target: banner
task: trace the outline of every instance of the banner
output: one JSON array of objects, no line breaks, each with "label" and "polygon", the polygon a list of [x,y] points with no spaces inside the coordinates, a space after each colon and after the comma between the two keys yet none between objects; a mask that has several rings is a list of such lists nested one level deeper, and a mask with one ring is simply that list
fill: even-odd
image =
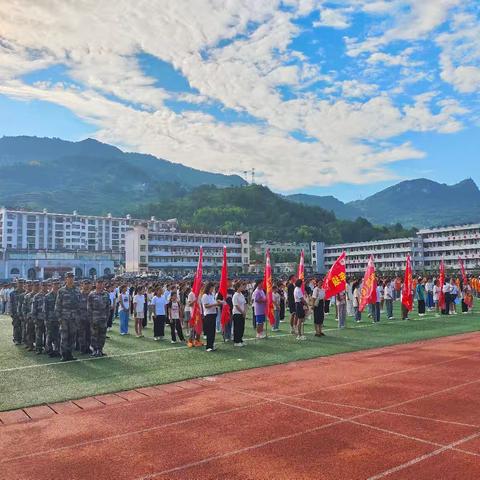
[{"label": "banner", "polygon": [[200,299],[198,298],[200,293],[202,281],[203,271],[203,249],[204,248],[200,247],[200,253],[198,262],[197,269],[193,285],[192,290],[195,295],[195,302],[194,304],[190,322],[190,326],[194,328],[197,334],[200,335],[202,332],[203,325],[201,312],[199,303]]},{"label": "banner", "polygon": [[439,301],[439,309],[444,310],[446,305],[445,304],[445,295],[443,291],[443,287],[445,282],[445,270],[443,258],[440,263],[439,284],[440,289],[438,303]]},{"label": "banner", "polygon": [[374,262],[373,255],[371,255],[367,265],[367,268],[364,277],[361,290],[361,296],[359,306],[359,311],[362,312],[367,304],[375,303],[377,299],[376,296],[376,292],[377,284],[375,274],[375,267]]},{"label": "banner", "polygon": [[464,263],[461,257],[459,255],[458,259],[462,276],[463,285],[464,287],[468,285],[468,281],[464,265]]},{"label": "banner", "polygon": [[264,288],[266,295],[266,316],[272,326],[275,324],[274,310],[273,299],[273,288],[272,271],[270,257],[270,252],[267,248],[266,255],[266,259],[264,275]]},{"label": "banner", "polygon": [[223,260],[221,274],[219,289],[219,293],[221,294],[224,301],[222,308],[221,315],[221,322],[222,330],[224,330],[225,326],[230,320],[230,307],[227,303],[226,300],[228,292],[228,278],[227,255],[227,250],[225,245],[223,248]]},{"label": "banner", "polygon": [[346,254],[344,251],[337,259],[332,266],[324,279],[322,287],[325,291],[325,299],[328,299],[345,290],[346,288],[346,267],[345,262]]},{"label": "banner", "polygon": [[413,307],[413,283],[411,263],[410,255],[407,255],[406,262],[406,266],[404,278],[404,283],[402,292],[401,297],[401,303],[405,306],[408,311],[412,311]]},{"label": "banner", "polygon": [[302,249],[301,251],[300,260],[298,268],[298,272],[297,279],[298,279],[302,280],[302,284],[301,288],[303,293],[305,294],[305,282],[304,263],[304,250]]}]

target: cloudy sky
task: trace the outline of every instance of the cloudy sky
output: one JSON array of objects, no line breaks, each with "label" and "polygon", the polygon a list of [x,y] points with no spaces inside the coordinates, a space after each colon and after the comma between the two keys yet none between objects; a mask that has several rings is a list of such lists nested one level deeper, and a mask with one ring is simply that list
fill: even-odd
[{"label": "cloudy sky", "polygon": [[450,184],[469,176],[480,183],[480,2],[474,0],[159,0],[153,1],[41,0],[0,0],[0,135],[36,135],[78,140],[90,136],[131,151],[145,152],[205,170],[238,174],[255,167],[258,181],[278,191],[333,194],[344,200],[359,198],[402,179],[425,177]]}]

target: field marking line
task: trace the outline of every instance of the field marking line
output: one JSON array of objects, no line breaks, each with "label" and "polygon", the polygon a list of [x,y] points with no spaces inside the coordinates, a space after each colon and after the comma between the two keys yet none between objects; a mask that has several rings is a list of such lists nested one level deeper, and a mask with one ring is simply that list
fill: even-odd
[{"label": "field marking line", "polygon": [[[0,369],[0,374],[24,370],[53,366],[59,366],[84,362],[107,360],[113,358],[118,358],[134,356],[145,354],[157,353],[161,353],[179,350],[187,349],[187,345],[182,345],[177,347],[171,347],[161,348],[116,354],[112,354],[101,357],[92,357],[82,358],[72,361],[61,362],[59,361],[40,364],[33,364],[14,367],[4,369]],[[379,326],[373,323],[367,323],[350,327],[344,330],[337,328],[324,329],[325,332],[336,332],[349,331],[363,328]],[[269,339],[292,336],[294,335],[290,333],[268,335]],[[366,350],[371,350],[377,348],[385,348],[409,344],[395,344],[393,345],[380,345],[377,347],[369,348]],[[380,325],[388,325],[394,322],[405,322],[402,320],[388,320]],[[444,337],[436,337],[429,339],[423,339],[418,341],[425,341],[446,338]],[[258,340],[254,337],[243,339],[249,342]],[[424,318],[413,320],[423,322],[428,317],[422,317]],[[352,345],[359,345],[354,342],[343,342]],[[474,332],[462,332],[462,334],[476,333]],[[338,352],[341,353],[355,353],[353,352]],[[312,331],[306,333],[314,333]]]},{"label": "field marking line", "polygon": [[407,462],[392,468],[373,476],[369,477],[368,480],[379,480],[389,475],[400,471],[411,466],[438,455],[448,450],[459,451],[459,452],[468,453],[460,449],[456,449],[455,447],[462,444],[474,439],[480,437],[480,432],[463,438],[455,442],[449,444],[432,452],[414,458]]}]

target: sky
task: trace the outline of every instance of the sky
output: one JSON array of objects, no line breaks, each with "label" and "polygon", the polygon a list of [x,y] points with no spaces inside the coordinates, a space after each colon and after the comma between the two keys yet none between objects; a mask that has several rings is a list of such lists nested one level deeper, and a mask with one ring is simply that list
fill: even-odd
[{"label": "sky", "polygon": [[423,177],[450,184],[471,176],[480,185],[480,1],[474,0],[185,0],[99,2],[95,0],[0,1],[0,135],[34,135],[76,140],[92,137],[130,151],[143,152],[203,170],[243,175],[255,167],[256,181],[282,193],[332,194],[345,201],[361,198],[402,180]]}]

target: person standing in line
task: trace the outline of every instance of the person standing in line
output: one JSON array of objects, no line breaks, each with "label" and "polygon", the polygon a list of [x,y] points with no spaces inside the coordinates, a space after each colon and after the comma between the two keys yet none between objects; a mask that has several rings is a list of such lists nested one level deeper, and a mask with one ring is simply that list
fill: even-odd
[{"label": "person standing in line", "polygon": [[153,337],[155,341],[159,341],[163,340],[165,334],[166,312],[166,307],[167,303],[162,288],[158,287],[153,297],[151,302],[154,309],[154,314],[153,318],[154,330]]},{"label": "person standing in line", "polygon": [[12,318],[13,334],[13,341],[15,345],[21,345],[23,340],[22,323],[22,305],[24,293],[24,280],[17,280],[16,284],[16,288],[10,293],[10,313]]},{"label": "person standing in line", "polygon": [[295,283],[294,295],[295,303],[295,313],[297,324],[297,340],[306,340],[306,336],[304,334],[304,323],[306,314],[305,311],[307,304],[301,287],[302,287],[303,282],[301,279],[297,279]]},{"label": "person standing in line", "polygon": [[189,296],[191,292],[191,290],[190,286],[187,286],[183,291],[183,300],[182,304],[184,305],[184,325],[183,325],[185,333],[188,338],[190,337],[190,324],[192,309],[190,304],[188,301]]},{"label": "person standing in line", "polygon": [[336,296],[336,303],[338,319],[338,328],[342,329],[345,328],[346,318],[347,315],[346,310],[346,293],[344,290],[343,292],[339,292]]},{"label": "person standing in line", "polygon": [[351,279],[349,279],[346,284],[346,302],[347,316],[354,316],[353,303],[353,292],[352,283],[353,283]]},{"label": "person standing in line", "polygon": [[104,282],[102,278],[97,278],[95,288],[96,289],[89,294],[87,302],[87,312],[91,327],[91,342],[93,351],[91,354],[92,357],[102,357],[106,355],[103,351],[106,338],[108,320],[111,312],[111,303],[109,294],[104,287]]},{"label": "person standing in line", "polygon": [[60,338],[61,362],[76,360],[72,355],[76,334],[76,320],[80,304],[79,292],[74,284],[74,274],[70,272],[66,274],[66,284],[58,292],[55,305],[55,312],[60,324]]},{"label": "person standing in line", "polygon": [[459,290],[455,282],[454,278],[451,278],[450,285],[450,314],[455,315],[457,314],[456,307],[457,300],[459,295]]},{"label": "person standing in line", "polygon": [[324,307],[325,291],[323,288],[321,280],[317,280],[314,288],[312,293],[313,311],[314,322],[315,330],[315,336],[320,337],[325,335],[322,331],[324,320]]},{"label": "person standing in line", "polygon": [[143,287],[139,285],[133,299],[134,314],[135,320],[135,327],[136,337],[139,338],[143,337],[142,331],[145,309],[145,297]]},{"label": "person standing in line", "polygon": [[361,321],[361,313],[359,309],[361,295],[360,286],[360,282],[361,281],[357,280],[353,283],[352,287],[353,291],[353,300],[354,316],[355,320],[357,323]]},{"label": "person standing in line", "polygon": [[373,323],[377,323],[380,322],[381,316],[381,303],[383,296],[383,292],[384,288],[383,284],[380,280],[376,280],[378,281],[376,289],[376,302],[372,304],[373,308]]},{"label": "person standing in line", "polygon": [[77,349],[83,354],[90,354],[91,352],[90,348],[91,338],[91,328],[88,313],[88,297],[91,291],[91,283],[89,279],[85,279],[81,282],[80,299],[78,317],[77,340]]},{"label": "person standing in line", "polygon": [[44,300],[45,296],[48,292],[48,287],[46,281],[42,282],[40,291],[35,295],[33,296],[32,305],[32,317],[35,329],[35,350],[37,354],[42,354],[44,350],[45,325],[45,321]]},{"label": "person standing in line", "polygon": [[167,308],[168,313],[171,332],[171,344],[177,343],[176,334],[177,334],[180,341],[184,343],[185,339],[183,333],[182,324],[182,320],[183,314],[180,302],[179,303],[177,292],[173,291],[170,298]]},{"label": "person standing in line", "polygon": [[278,292],[280,296],[280,311],[279,315],[281,324],[284,321],[285,317],[285,297],[284,284],[279,282],[278,287]]},{"label": "person standing in line", "polygon": [[449,278],[446,278],[443,286],[441,286],[444,297],[444,307],[442,310],[442,315],[449,315],[450,311],[450,304],[451,300],[450,291],[450,287],[451,287]]},{"label": "person standing in line", "polygon": [[59,321],[55,311],[56,300],[60,285],[58,281],[55,280],[51,282],[51,288],[44,298],[44,306],[46,330],[46,335],[45,350],[51,358],[60,357],[60,332]]},{"label": "person standing in line", "polygon": [[118,301],[118,309],[120,325],[120,335],[128,335],[129,318],[130,304],[130,297],[127,291],[127,285],[122,285],[119,290],[117,301]]},{"label": "person standing in line", "polygon": [[266,311],[266,295],[263,288],[263,280],[257,280],[254,291],[252,297],[254,311],[256,330],[257,331],[256,338],[258,339],[262,339],[266,338],[266,334],[264,330],[264,325],[266,317],[265,313]]},{"label": "person standing in line", "polygon": [[107,331],[111,331],[112,329],[113,323],[113,319],[116,306],[116,302],[115,289],[113,284],[108,286],[108,293],[110,301],[110,312],[107,323]]},{"label": "person standing in line", "polygon": [[278,331],[280,330],[279,326],[280,322],[280,296],[278,292],[278,288],[275,284],[272,289],[272,297],[274,309],[274,314],[275,322],[272,328],[272,331]]},{"label": "person standing in line", "polygon": [[426,303],[426,291],[423,278],[419,278],[417,284],[415,293],[416,295],[418,312],[419,316],[423,316],[425,315]]},{"label": "person standing in line", "polygon": [[243,292],[244,288],[244,283],[239,282],[234,286],[235,292],[232,299],[233,309],[232,308],[233,316],[233,323],[234,345],[236,347],[242,347],[246,345],[243,342],[243,337],[244,333],[245,323],[246,308],[247,304],[245,296]]},{"label": "person standing in line", "polygon": [[208,283],[205,288],[205,292],[203,295],[201,300],[204,314],[204,330],[206,337],[206,351],[211,352],[215,351],[215,333],[217,309],[224,302],[215,300],[214,289],[213,283]]},{"label": "person standing in line", "polygon": [[291,274],[288,280],[287,293],[287,301],[290,314],[290,319],[291,333],[294,334],[296,333],[296,321],[297,323],[296,314],[296,310],[294,294],[295,286],[295,276]]},{"label": "person standing in line", "polygon": [[[198,314],[202,319],[203,324],[203,307],[201,302],[204,292],[204,286],[200,290],[198,300],[192,288],[188,295],[186,303],[190,308],[190,316],[192,317],[194,313],[195,304],[198,304]],[[195,347],[200,347],[204,345],[200,338],[200,333],[197,332],[195,325],[190,327],[190,331],[189,338],[186,345],[190,348]],[[193,289],[193,283],[192,286]]]},{"label": "person standing in line", "polygon": [[432,311],[434,307],[433,293],[434,287],[434,282],[433,282],[431,277],[427,277],[425,284],[426,298],[426,307],[428,311]]},{"label": "person standing in line", "polygon": [[393,314],[393,307],[394,289],[391,280],[387,278],[384,289],[384,296],[386,311],[386,315],[389,320],[393,320],[394,319]]},{"label": "person standing in line", "polygon": [[23,311],[24,325],[24,340],[25,348],[29,351],[34,351],[35,329],[33,322],[31,311],[32,307],[33,297],[38,291],[38,282],[34,281],[30,281],[27,285],[27,292],[25,295],[22,307]]},{"label": "person standing in line", "polygon": [[440,314],[439,301],[441,289],[439,285],[439,281],[437,278],[434,282],[433,291],[433,302],[435,310],[435,316],[439,316]]}]

